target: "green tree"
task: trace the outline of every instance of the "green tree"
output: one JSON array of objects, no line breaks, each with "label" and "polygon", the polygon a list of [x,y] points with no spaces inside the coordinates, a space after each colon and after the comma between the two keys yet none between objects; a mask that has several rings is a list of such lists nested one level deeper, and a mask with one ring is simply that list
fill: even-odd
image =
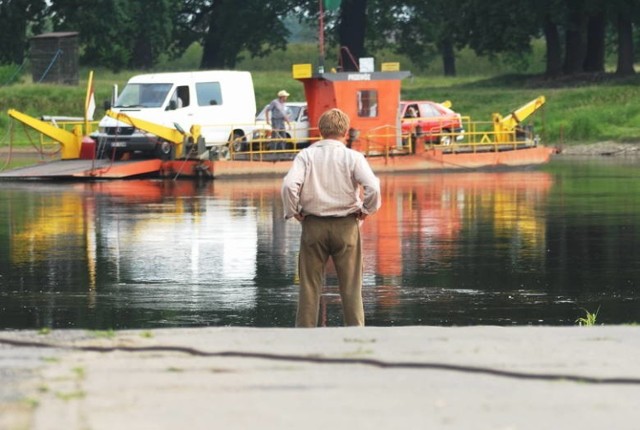
[{"label": "green tree", "polygon": [[555,77],[562,74],[563,53],[563,45],[561,39],[560,25],[564,20],[564,7],[563,0],[542,0],[536,4],[535,12],[538,21],[541,25],[546,44],[546,70],[545,74],[550,77]]},{"label": "green tree", "polygon": [[617,64],[616,73],[620,75],[630,75],[635,73],[634,66],[634,51],[633,24],[638,22],[640,13],[640,6],[635,0],[615,0],[613,3],[615,7],[613,17],[614,25],[616,30],[617,48]]},{"label": "green tree", "polygon": [[366,55],[367,46],[371,46],[368,40],[382,40],[376,33],[370,31],[370,18],[372,14],[377,14],[377,8],[380,0],[299,0],[293,2],[294,10],[300,12],[301,19],[316,23],[320,22],[320,7],[322,2],[324,12],[322,21],[324,25],[323,31],[327,40],[337,45],[339,49],[338,59],[341,69],[349,71],[357,70],[359,66],[358,58]]},{"label": "green tree", "polygon": [[256,57],[267,55],[275,49],[285,49],[288,32],[281,20],[292,10],[293,2],[286,0],[273,1],[251,0],[240,2],[229,0],[185,0],[178,15],[175,42],[172,50],[178,55],[194,42],[202,43],[203,53],[200,67],[204,69],[213,68],[233,68],[240,59],[243,50]]},{"label": "green tree", "polygon": [[[387,43],[394,47],[396,52],[405,54],[416,64],[425,68],[437,56],[442,57],[443,71],[445,76],[456,76],[455,49],[458,45],[463,33],[457,23],[460,18],[460,12],[463,1],[431,0],[426,2],[421,0],[406,0],[402,2],[391,2],[378,0],[377,10],[370,15],[378,17],[375,28],[384,30],[384,37]],[[371,28],[370,34],[376,32]]]},{"label": "green tree", "polygon": [[[632,0],[589,0],[585,1],[573,0],[545,0],[542,7],[546,6],[547,13],[553,12],[554,20],[552,24],[550,17],[545,24],[545,33],[547,45],[547,75],[557,75],[561,72],[568,75],[586,72],[594,72],[601,73],[605,71],[605,60],[607,52],[606,38],[609,32],[613,32],[615,41],[618,59],[617,74],[634,74],[633,63],[633,24],[638,22],[638,14],[640,7]],[[564,60],[561,68],[556,67],[560,43],[555,43],[563,32],[565,36],[564,43]],[[549,58],[554,58],[553,68],[549,62]]]},{"label": "green tree", "polygon": [[157,0],[153,2],[149,1],[131,2],[127,3],[130,19],[128,23],[133,48],[130,66],[134,68],[148,69],[155,65],[160,55],[166,52],[172,42],[174,31],[173,20],[179,9],[179,2],[172,0]]},{"label": "green tree", "polygon": [[461,17],[460,24],[465,32],[461,40],[475,51],[478,55],[489,56],[500,53],[507,53],[521,59],[531,52],[531,37],[539,33],[540,26],[532,9],[533,2],[525,0],[494,0],[490,2],[479,0],[467,0],[461,10]]},{"label": "green tree", "polygon": [[0,63],[5,64],[22,64],[28,48],[28,36],[39,33],[42,28],[44,21],[44,12],[46,8],[45,0],[0,0],[0,25],[3,30],[0,34]]},{"label": "green tree", "polygon": [[57,30],[72,30],[79,31],[83,50],[81,60],[84,64],[101,65],[117,71],[123,68],[150,68],[156,63],[160,54],[166,52],[173,35],[173,27],[172,20],[178,9],[181,0],[159,0],[134,2],[126,0],[94,0],[89,8],[84,0],[51,0],[49,13]]},{"label": "green tree", "polygon": [[358,70],[358,59],[363,56],[365,52],[364,48],[367,23],[366,15],[367,7],[367,0],[343,0],[341,3],[338,28],[338,34],[340,46],[340,63],[343,70],[349,71]]},{"label": "green tree", "polygon": [[609,1],[604,2],[602,1],[591,1],[587,11],[588,17],[586,31],[586,50],[583,66],[584,72],[605,72],[605,66],[606,46],[605,42],[608,22],[607,18]]}]

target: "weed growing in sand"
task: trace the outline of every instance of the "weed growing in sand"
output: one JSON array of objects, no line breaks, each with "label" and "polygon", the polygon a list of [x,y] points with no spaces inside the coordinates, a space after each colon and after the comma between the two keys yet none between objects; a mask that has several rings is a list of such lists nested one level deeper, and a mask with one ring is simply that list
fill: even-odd
[{"label": "weed growing in sand", "polygon": [[84,379],[85,377],[85,369],[82,367],[76,367],[72,369],[73,373],[76,375],[77,379]]},{"label": "weed growing in sand", "polygon": [[600,308],[599,306],[595,313],[592,313],[585,309],[582,309],[586,312],[584,317],[580,317],[576,319],[576,323],[580,326],[592,326],[596,324],[597,318]]},{"label": "weed growing in sand", "polygon": [[81,399],[85,397],[86,393],[82,391],[74,391],[70,392],[58,392],[55,394],[57,398],[62,399],[60,400],[68,401],[76,399]]},{"label": "weed growing in sand", "polygon": [[115,330],[109,329],[111,330],[99,330],[93,331],[92,330],[91,335],[96,338],[106,338],[110,339],[115,338],[116,334]]}]

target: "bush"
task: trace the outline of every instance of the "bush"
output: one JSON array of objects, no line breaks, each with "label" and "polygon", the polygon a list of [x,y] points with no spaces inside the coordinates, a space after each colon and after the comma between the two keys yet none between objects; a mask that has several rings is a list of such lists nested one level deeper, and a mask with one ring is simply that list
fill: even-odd
[{"label": "bush", "polygon": [[5,86],[13,84],[19,82],[22,76],[23,67],[13,64],[8,65],[4,65],[0,66],[0,86]]},{"label": "bush", "polygon": [[593,118],[592,116],[587,113],[577,114],[569,123],[569,126],[566,132],[566,139],[573,141],[587,141],[593,139],[594,136],[600,135],[600,128],[598,120]]}]

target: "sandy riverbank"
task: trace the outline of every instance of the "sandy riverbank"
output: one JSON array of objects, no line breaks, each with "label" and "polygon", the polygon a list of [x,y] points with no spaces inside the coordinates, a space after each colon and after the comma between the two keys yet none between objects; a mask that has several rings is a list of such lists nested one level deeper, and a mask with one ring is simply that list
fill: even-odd
[{"label": "sandy riverbank", "polygon": [[[57,429],[231,429],[346,428],[469,429],[635,429],[640,415],[640,337],[635,326],[566,327],[475,327],[433,327],[286,329],[230,328],[173,329],[146,331],[124,331],[107,338],[81,331],[57,331],[45,336],[32,332],[0,332],[0,339],[80,348],[72,350],[0,344],[2,354],[43,355],[41,367],[21,386],[25,397],[20,401],[4,402],[0,422],[0,428]],[[105,348],[101,353],[90,348]]]},{"label": "sandy riverbank", "polygon": [[596,143],[568,145],[559,145],[559,156],[614,156],[619,157],[636,156],[640,156],[640,143],[629,143],[607,142],[598,142]]}]

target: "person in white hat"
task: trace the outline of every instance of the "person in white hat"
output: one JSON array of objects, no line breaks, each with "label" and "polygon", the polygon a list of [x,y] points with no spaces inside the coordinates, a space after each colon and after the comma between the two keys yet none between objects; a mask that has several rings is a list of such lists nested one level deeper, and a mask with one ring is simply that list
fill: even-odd
[{"label": "person in white hat", "polygon": [[[282,90],[277,93],[277,98],[271,101],[266,110],[266,122],[271,125],[272,131],[272,138],[276,139],[279,138],[286,139],[286,134],[285,123],[290,126],[290,120],[286,112],[286,101],[290,94],[286,90]],[[284,141],[275,141],[275,149],[284,149],[285,143]]]}]

